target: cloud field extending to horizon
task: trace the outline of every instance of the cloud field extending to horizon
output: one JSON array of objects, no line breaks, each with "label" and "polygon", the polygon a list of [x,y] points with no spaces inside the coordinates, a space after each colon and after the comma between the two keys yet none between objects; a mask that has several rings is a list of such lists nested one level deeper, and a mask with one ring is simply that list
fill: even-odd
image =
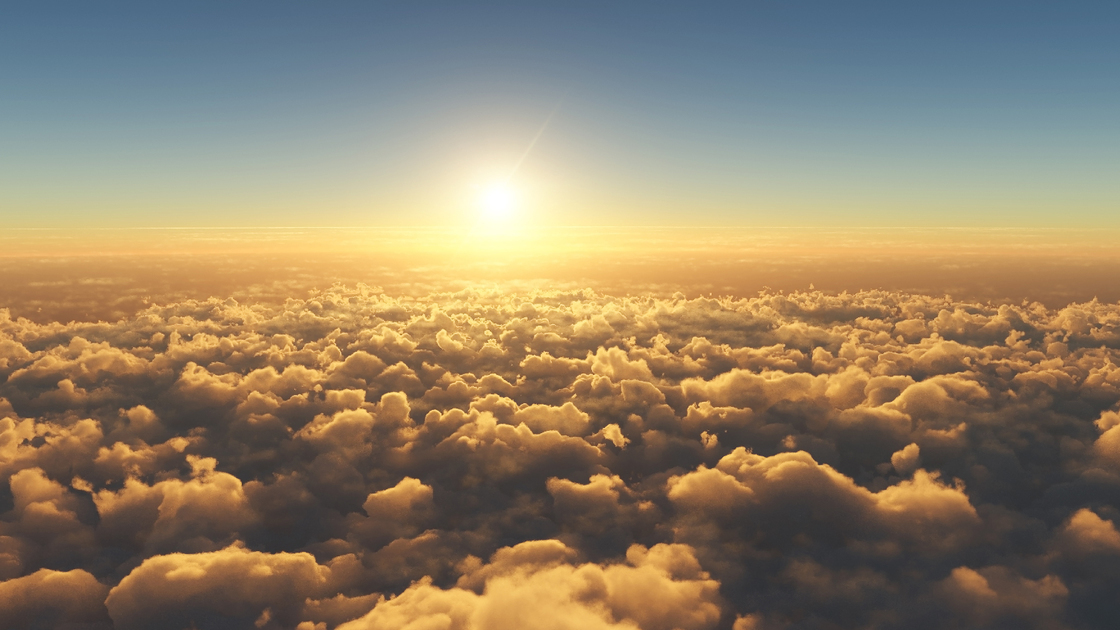
[{"label": "cloud field extending to horizon", "polygon": [[752,297],[626,296],[587,289],[515,291],[472,289],[412,296],[342,285],[278,302],[211,298],[157,303],[114,321],[37,321],[0,312],[0,614],[11,627],[448,629],[603,628],[666,630],[805,628],[1094,628],[1120,622],[1115,592],[1120,583],[1120,305],[1102,302],[997,304],[895,291],[761,293]]}]

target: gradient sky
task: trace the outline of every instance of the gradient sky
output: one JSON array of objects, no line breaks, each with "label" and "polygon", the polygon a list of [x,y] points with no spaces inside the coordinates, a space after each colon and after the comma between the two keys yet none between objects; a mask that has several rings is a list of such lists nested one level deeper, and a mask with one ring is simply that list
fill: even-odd
[{"label": "gradient sky", "polygon": [[1120,226],[1120,43],[1120,6],[1113,2],[1028,3],[758,2],[672,6],[661,3],[515,3],[469,6],[465,3],[136,3],[40,2],[0,8],[0,226],[175,226],[452,225],[472,218],[481,186],[513,175],[522,221],[543,224],[681,225]]}]

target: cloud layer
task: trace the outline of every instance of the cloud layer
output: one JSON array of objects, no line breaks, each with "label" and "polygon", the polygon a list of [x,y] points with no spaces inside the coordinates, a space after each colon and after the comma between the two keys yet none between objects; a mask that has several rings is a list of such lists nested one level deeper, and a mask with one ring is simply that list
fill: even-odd
[{"label": "cloud layer", "polygon": [[117,323],[35,323],[0,310],[0,613],[13,627],[390,629],[639,628],[645,630],[811,628],[1087,628],[1120,626],[1120,510],[1120,305],[1091,302],[1051,310],[1037,304],[995,306],[889,292],[764,294],[750,299],[623,298],[586,291],[512,294],[468,291],[415,298],[390,296],[363,288],[330,290],[280,304],[211,299],[153,306]]}]

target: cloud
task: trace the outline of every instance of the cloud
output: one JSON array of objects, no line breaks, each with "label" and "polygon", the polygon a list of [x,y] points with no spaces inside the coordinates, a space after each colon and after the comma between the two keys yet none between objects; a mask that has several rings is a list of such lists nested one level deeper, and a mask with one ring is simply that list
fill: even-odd
[{"label": "cloud", "polygon": [[250,507],[241,481],[233,475],[215,471],[216,459],[187,455],[186,460],[191,470],[190,480],[168,479],[149,486],[134,478],[127,479],[120,491],[102,490],[92,497],[101,517],[99,533],[123,546],[143,548],[145,554],[179,550],[209,551],[225,542],[237,539],[238,533],[255,521],[257,516]]},{"label": "cloud", "polygon": [[643,628],[1000,627],[1093,628],[1119,625],[1120,458],[1120,305],[1092,302],[1050,309],[1038,304],[981,304],[893,292],[764,294],[748,299],[617,297],[588,290],[523,293],[471,289],[413,297],[337,287],[282,301],[173,300],[114,322],[37,322],[0,316],[0,602],[14,627],[72,627],[451,628],[558,627]]},{"label": "cloud", "polygon": [[109,587],[99,583],[94,576],[83,570],[57,571],[46,569],[40,569],[32,574],[0,582],[0,615],[8,627],[94,628],[109,627],[109,620],[104,603]]},{"label": "cloud", "polygon": [[901,475],[908,475],[914,472],[920,463],[920,448],[916,443],[912,443],[891,455],[891,466]]},{"label": "cloud", "polygon": [[406,627],[487,628],[499,630],[533,627],[556,627],[601,629],[698,630],[715,627],[721,617],[717,584],[702,571],[688,547],[680,545],[658,545],[651,549],[635,544],[627,551],[625,563],[602,565],[590,563],[573,564],[575,552],[557,541],[532,541],[496,551],[488,565],[471,564],[455,588],[439,589],[424,579],[396,597],[380,601],[366,616],[340,626],[341,630],[376,630]]},{"label": "cloud", "polygon": [[117,628],[167,627],[172,625],[213,624],[215,619],[252,623],[263,617],[289,627],[298,621],[306,600],[323,592],[333,576],[330,567],[317,564],[314,557],[306,553],[286,553],[270,554],[250,551],[237,545],[217,551],[189,554],[178,553],[150,557],[124,577],[108,594],[104,605]]},{"label": "cloud", "polygon": [[972,627],[996,625],[1029,628],[1057,628],[1063,626],[1058,616],[1070,592],[1058,576],[1046,575],[1038,579],[1026,578],[1005,567],[997,566],[987,567],[977,570],[962,566],[955,568],[941,584],[948,604],[962,624]]},{"label": "cloud", "polygon": [[1092,511],[1086,508],[1082,508],[1076,512],[1059,532],[1065,541],[1079,552],[1087,554],[1097,553],[1110,554],[1120,554],[1120,534],[1112,521],[1103,519]]}]

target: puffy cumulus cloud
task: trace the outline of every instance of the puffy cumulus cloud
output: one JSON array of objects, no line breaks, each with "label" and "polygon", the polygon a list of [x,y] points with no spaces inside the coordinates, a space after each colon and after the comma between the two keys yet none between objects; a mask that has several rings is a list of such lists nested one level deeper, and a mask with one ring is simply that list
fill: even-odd
[{"label": "puffy cumulus cloud", "polygon": [[891,292],[762,294],[750,299],[615,297],[587,290],[526,293],[469,290],[408,298],[337,286],[302,299],[256,303],[214,299],[157,305],[115,322],[36,323],[0,312],[0,617],[10,627],[387,628],[938,628],[971,627],[1095,628],[1120,626],[1120,533],[1120,306],[1093,301],[1052,310],[1039,304],[982,304]]},{"label": "puffy cumulus cloud", "polygon": [[380,547],[402,538],[412,538],[420,533],[423,525],[432,521],[434,514],[433,489],[414,478],[406,477],[395,486],[370,494],[362,506],[366,514],[364,518],[355,513],[350,515],[350,536],[358,538],[368,545]]},{"label": "puffy cumulus cloud", "polygon": [[0,616],[4,621],[5,627],[64,628],[111,628],[104,602],[110,588],[101,583],[91,574],[82,570],[59,571],[40,569],[32,574],[0,582]]},{"label": "puffy cumulus cloud", "polygon": [[1075,513],[1060,531],[1057,540],[1072,548],[1076,552],[1087,555],[1094,554],[1105,554],[1120,555],[1120,534],[1112,521],[1103,519],[1090,509],[1084,508]]},{"label": "puffy cumulus cloud", "polygon": [[366,616],[340,626],[344,630],[376,630],[409,627],[436,627],[465,630],[486,628],[496,630],[549,627],[602,629],[697,630],[716,627],[721,618],[719,584],[702,571],[688,546],[661,544],[649,549],[637,544],[628,549],[625,562],[611,564],[573,563],[575,552],[558,541],[533,541],[498,550],[486,566],[472,556],[464,564],[466,571],[455,588],[439,589],[424,579],[390,600],[381,599]]},{"label": "puffy cumulus cloud", "polygon": [[962,626],[977,627],[1058,628],[1065,626],[1058,617],[1069,593],[1068,589],[1058,576],[1048,575],[1032,580],[1002,566],[993,566],[976,570],[963,566],[955,568],[941,584],[946,602]]},{"label": "puffy cumulus cloud", "polygon": [[902,475],[906,475],[913,473],[920,463],[920,448],[916,443],[912,443],[891,455],[891,464],[895,470]]},{"label": "puffy cumulus cloud", "polygon": [[581,546],[587,550],[595,549],[605,553],[612,549],[617,552],[625,548],[636,532],[649,531],[656,527],[660,520],[661,514],[655,503],[631,489],[616,475],[593,474],[588,483],[583,484],[563,479],[549,479],[546,487],[553,500],[553,520],[568,534],[582,537]]},{"label": "puffy cumulus cloud", "polygon": [[692,536],[705,537],[714,523],[719,525],[721,537],[736,530],[735,541],[751,541],[764,547],[793,550],[803,540],[827,540],[874,545],[882,542],[895,548],[890,555],[903,554],[910,556],[934,553],[938,556],[965,545],[977,532],[981,520],[962,488],[942,484],[935,473],[918,470],[912,480],[905,480],[874,493],[827,465],[819,464],[805,451],[781,453],[769,457],[753,454],[740,447],[720,460],[713,470],[701,465],[697,471],[668,478],[667,498],[681,510],[681,523],[695,522],[677,532],[688,541]]},{"label": "puffy cumulus cloud", "polygon": [[299,621],[305,601],[323,592],[333,577],[331,567],[318,564],[313,556],[307,553],[282,553],[272,554],[250,551],[237,545],[217,551],[192,554],[178,553],[147,558],[110,590],[104,604],[117,628],[140,628],[200,625],[212,625],[219,620],[225,626],[239,624],[242,628],[264,619],[257,627],[273,624],[290,627]]},{"label": "puffy cumulus cloud", "polygon": [[190,480],[168,479],[150,486],[134,478],[127,479],[120,490],[102,489],[92,497],[101,519],[98,528],[100,534],[123,548],[136,547],[147,553],[175,550],[210,551],[223,542],[235,540],[240,531],[253,523],[257,516],[250,508],[241,481],[233,475],[215,471],[216,459],[187,455],[187,462],[191,468]]},{"label": "puffy cumulus cloud", "polygon": [[1095,424],[1102,433],[1093,445],[1100,458],[1110,466],[1120,466],[1120,413],[1113,411],[1107,411],[1096,420]]}]

